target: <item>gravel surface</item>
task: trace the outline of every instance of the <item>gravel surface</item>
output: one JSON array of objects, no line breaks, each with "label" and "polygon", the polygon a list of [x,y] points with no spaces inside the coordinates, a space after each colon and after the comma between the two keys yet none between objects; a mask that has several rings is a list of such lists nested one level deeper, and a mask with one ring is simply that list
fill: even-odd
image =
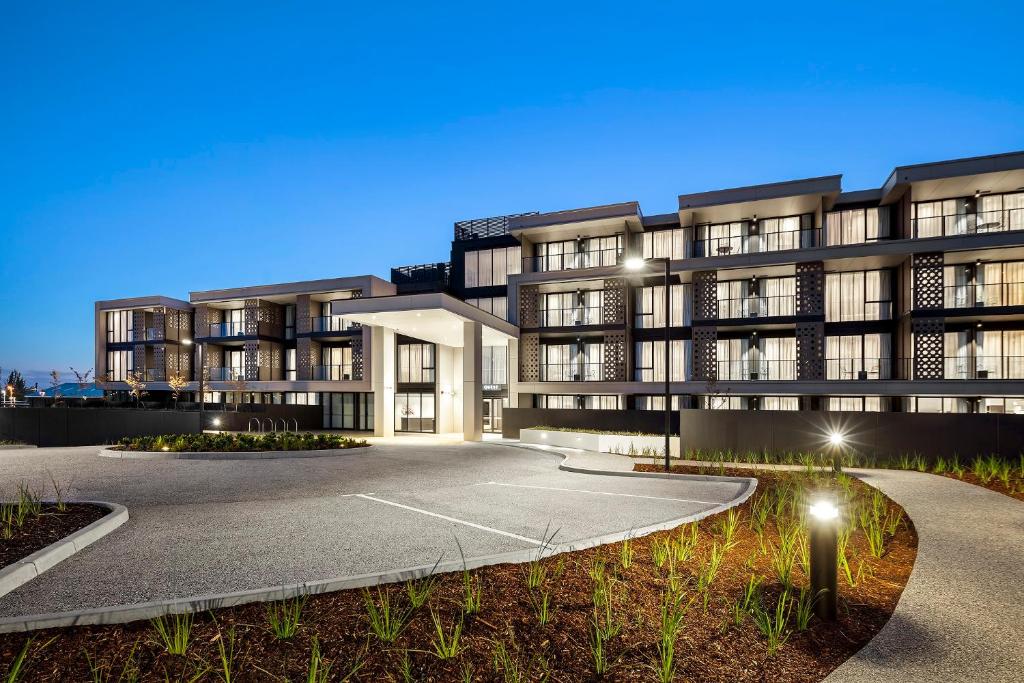
[{"label": "gravel surface", "polygon": [[107,500],[127,505],[132,519],[117,531],[0,600],[0,614],[12,617],[242,590],[361,574],[457,558],[456,537],[468,558],[536,547],[545,534],[555,533],[555,542],[568,542],[649,525],[708,510],[738,496],[747,482],[670,481],[570,473],[557,470],[562,456],[493,444],[394,439],[332,458],[246,461],[123,461],[97,457],[98,446],[0,453],[0,488],[22,481],[49,487],[50,473],[60,483],[72,483],[74,498]]}]

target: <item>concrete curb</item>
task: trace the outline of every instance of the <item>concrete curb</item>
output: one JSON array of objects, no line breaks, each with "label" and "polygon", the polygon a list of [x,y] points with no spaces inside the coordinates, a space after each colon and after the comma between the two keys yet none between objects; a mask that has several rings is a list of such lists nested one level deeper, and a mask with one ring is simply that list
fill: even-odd
[{"label": "concrete curb", "polygon": [[11,450],[30,449],[34,449],[38,447],[36,445],[28,444],[0,444],[0,450]]},{"label": "concrete curb", "polygon": [[308,458],[335,457],[357,453],[372,446],[343,449],[328,449],[301,451],[263,451],[241,452],[155,452],[123,451],[106,448],[100,450],[97,455],[101,457],[124,460],[152,461],[157,460],[266,460]]},{"label": "concrete curb", "polygon": [[[509,563],[526,563],[536,559],[640,537],[713,515],[746,501],[754,493],[758,480],[747,477],[745,489],[734,499],[704,511],[638,528],[535,549],[521,550],[470,558],[447,561],[380,572],[234,592],[56,613],[0,619],[0,633],[19,632],[84,625],[126,623],[170,614],[191,613],[258,602],[267,602],[305,595],[312,595],[416,579],[435,574]],[[612,476],[644,476],[662,478],[685,478],[707,480],[745,481],[736,477],[702,477],[694,475],[607,472]],[[582,470],[591,474],[603,474],[590,470]]]},{"label": "concrete curb", "polygon": [[100,501],[74,501],[103,507],[110,511],[107,515],[60,540],[12,564],[0,569],[0,597],[7,594],[103,537],[107,535],[130,519],[127,508],[119,504]]}]

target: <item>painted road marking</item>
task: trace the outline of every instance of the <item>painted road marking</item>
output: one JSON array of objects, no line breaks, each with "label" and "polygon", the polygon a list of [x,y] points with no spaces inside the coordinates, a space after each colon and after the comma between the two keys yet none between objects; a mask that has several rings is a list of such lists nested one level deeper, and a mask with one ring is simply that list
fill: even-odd
[{"label": "painted road marking", "polygon": [[476,529],[509,537],[538,546],[545,546],[546,544],[542,541],[526,537],[509,532],[482,525],[414,507],[387,500],[370,495],[362,494],[356,494],[357,497],[430,516]]},{"label": "painted road marking", "polygon": [[520,488],[534,489],[600,495],[626,497],[677,502],[693,503],[716,506],[723,503],[720,501],[704,501],[700,500],[633,494],[588,490],[532,485],[526,485],[514,484],[490,481],[474,485],[489,485]]}]

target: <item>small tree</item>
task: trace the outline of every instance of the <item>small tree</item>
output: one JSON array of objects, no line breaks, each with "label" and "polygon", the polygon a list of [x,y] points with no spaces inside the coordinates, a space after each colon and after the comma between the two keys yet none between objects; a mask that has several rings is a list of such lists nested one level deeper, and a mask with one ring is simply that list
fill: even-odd
[{"label": "small tree", "polygon": [[52,370],[50,373],[50,384],[53,391],[54,406],[58,405],[62,396],[60,389],[62,384],[60,373],[56,370]]},{"label": "small tree", "polygon": [[129,388],[129,394],[135,402],[137,407],[145,407],[140,400],[148,393],[145,391],[146,385],[141,374],[142,373],[132,372],[125,377],[125,382]]},{"label": "small tree", "polygon": [[232,378],[228,383],[234,395],[234,403],[236,412],[238,411],[238,407],[243,393],[247,392],[248,385],[243,373],[233,374]]},{"label": "small tree", "polygon": [[176,372],[169,376],[168,380],[168,384],[171,391],[175,409],[176,409],[179,397],[182,391],[187,387],[188,381],[184,376]]},{"label": "small tree", "polygon": [[93,383],[104,392],[102,398],[105,403],[109,399],[109,392],[114,391],[112,384],[111,376],[109,372],[101,374],[97,374]]},{"label": "small tree", "polygon": [[[12,370],[8,376],[6,386],[11,386],[14,390],[14,395],[19,398],[23,398],[26,392],[26,383],[21,373],[16,370]],[[0,374],[2,374],[2,370],[0,370]]]},{"label": "small tree", "polygon": [[84,372],[77,371],[74,367],[70,367],[71,372],[75,375],[77,384],[82,394],[81,398],[83,406],[86,399],[84,393],[91,385],[90,376],[94,370],[90,369]]},{"label": "small tree", "polygon": [[706,381],[707,408],[712,410],[719,409],[728,404],[728,398],[731,391],[727,389],[723,393],[720,389],[717,374],[713,377],[709,377]]}]

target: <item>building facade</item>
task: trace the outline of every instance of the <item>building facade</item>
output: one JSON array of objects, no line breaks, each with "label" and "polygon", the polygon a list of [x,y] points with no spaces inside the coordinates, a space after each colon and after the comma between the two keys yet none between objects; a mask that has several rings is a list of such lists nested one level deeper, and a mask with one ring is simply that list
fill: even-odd
[{"label": "building facade", "polygon": [[[370,276],[193,293],[188,302],[156,296],[96,303],[96,366],[113,391],[132,373],[158,392],[175,373],[197,384],[200,352],[210,399],[322,404],[325,427],[377,431],[499,431],[504,408],[662,410],[666,371],[674,408],[687,409],[809,410],[1024,413],[1024,152],[895,168],[879,189],[844,191],[838,175],[678,196],[676,213],[645,217],[635,202],[547,213],[529,213],[456,222],[450,262],[394,268],[389,282]],[[625,268],[626,258],[653,259],[638,271]],[[669,261],[668,320],[662,258]],[[669,368],[665,367],[665,326],[669,337]]]}]

